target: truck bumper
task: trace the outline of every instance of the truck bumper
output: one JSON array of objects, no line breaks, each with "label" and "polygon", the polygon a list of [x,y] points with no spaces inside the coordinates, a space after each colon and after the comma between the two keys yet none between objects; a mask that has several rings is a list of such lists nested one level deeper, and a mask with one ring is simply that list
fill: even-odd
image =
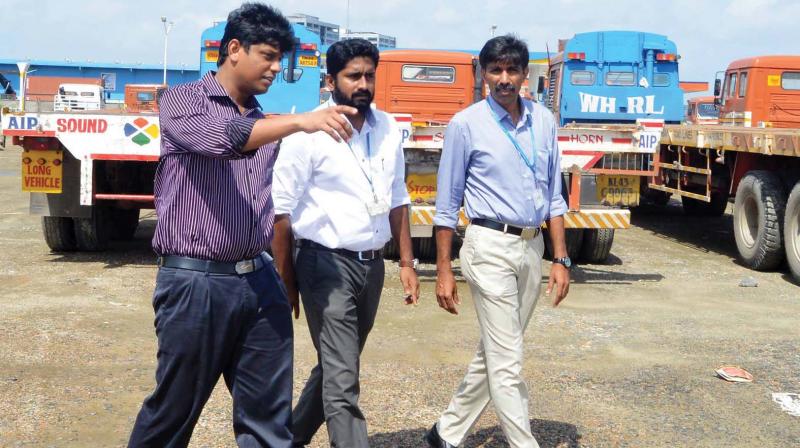
[{"label": "truck bumper", "polygon": [[[577,229],[626,229],[630,227],[630,211],[621,209],[583,209],[579,211],[571,211],[564,215],[565,227]],[[432,237],[433,225],[433,218],[435,214],[435,206],[421,206],[411,205],[411,237]],[[465,228],[469,222],[462,208],[459,213],[458,228]]]}]

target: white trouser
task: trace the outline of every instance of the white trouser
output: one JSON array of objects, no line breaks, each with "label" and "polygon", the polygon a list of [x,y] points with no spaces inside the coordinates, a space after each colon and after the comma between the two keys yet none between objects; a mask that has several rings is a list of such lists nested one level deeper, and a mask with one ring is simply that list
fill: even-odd
[{"label": "white trouser", "polygon": [[522,375],[523,357],[523,335],[539,297],[542,271],[543,240],[541,234],[530,240],[483,227],[472,225],[467,228],[466,235],[460,254],[462,271],[470,287],[479,322],[481,337],[476,355],[468,367],[468,371],[446,410],[438,421],[438,430],[441,438],[454,445],[459,445],[470,431],[491,399],[494,405],[504,433],[510,446],[516,448],[533,448],[539,446],[532,434],[529,419],[528,391]]}]

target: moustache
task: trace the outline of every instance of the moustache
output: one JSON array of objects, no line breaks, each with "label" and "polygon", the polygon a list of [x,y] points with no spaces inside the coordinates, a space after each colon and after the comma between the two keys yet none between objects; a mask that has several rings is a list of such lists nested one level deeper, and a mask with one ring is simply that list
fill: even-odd
[{"label": "moustache", "polygon": [[516,91],[516,88],[511,84],[499,84],[495,87],[495,91],[499,93],[505,91],[512,92]]}]

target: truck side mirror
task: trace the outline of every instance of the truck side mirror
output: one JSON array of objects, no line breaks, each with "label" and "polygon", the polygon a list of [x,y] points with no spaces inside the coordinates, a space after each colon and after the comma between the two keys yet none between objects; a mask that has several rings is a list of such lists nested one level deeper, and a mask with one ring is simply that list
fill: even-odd
[{"label": "truck side mirror", "polygon": [[544,76],[540,76],[538,77],[537,94],[541,95],[544,91],[545,83],[545,78]]},{"label": "truck side mirror", "polygon": [[715,97],[719,97],[721,93],[721,79],[716,79],[714,85],[714,95]]}]

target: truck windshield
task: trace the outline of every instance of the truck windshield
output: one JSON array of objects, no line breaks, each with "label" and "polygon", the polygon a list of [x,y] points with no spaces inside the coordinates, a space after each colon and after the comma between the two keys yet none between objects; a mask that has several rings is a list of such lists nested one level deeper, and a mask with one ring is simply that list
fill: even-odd
[{"label": "truck windshield", "polygon": [[703,118],[719,118],[719,109],[717,105],[713,103],[700,103],[697,107],[697,111],[698,117]]}]

